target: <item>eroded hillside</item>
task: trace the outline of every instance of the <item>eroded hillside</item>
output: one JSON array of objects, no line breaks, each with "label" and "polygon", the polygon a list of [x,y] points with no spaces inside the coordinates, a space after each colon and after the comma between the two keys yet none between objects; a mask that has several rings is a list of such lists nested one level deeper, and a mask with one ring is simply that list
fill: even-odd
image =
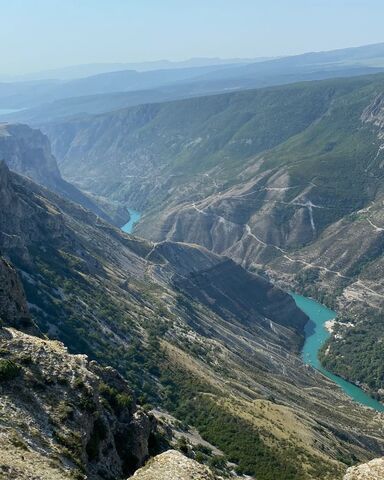
[{"label": "eroded hillside", "polygon": [[[380,397],[384,387],[381,365],[383,352],[375,340],[383,335],[382,314],[384,291],[382,287],[383,221],[382,215],[383,117],[383,77],[379,75],[311,83],[195,99],[158,105],[147,105],[103,115],[47,125],[46,130],[52,140],[64,173],[84,187],[112,197],[144,212],[136,233],[157,242],[168,240],[201,245],[214,252],[231,258],[251,271],[263,272],[280,285],[313,296],[341,312],[334,335],[323,353],[326,366]],[[92,180],[85,172],[92,168]],[[97,132],[103,133],[94,141]]]},{"label": "eroded hillside", "polygon": [[[138,394],[140,402],[162,406],[182,420],[198,427],[203,437],[221,449],[240,471],[261,478],[289,479],[334,478],[344,469],[343,463],[368,459],[383,452],[381,416],[350,401],[330,382],[317,372],[304,366],[296,354],[301,342],[304,318],[288,295],[256,275],[252,275],[231,261],[218,256],[201,247],[169,242],[156,245],[124,234],[83,209],[12,173],[2,164],[0,177],[1,225],[0,248],[16,266],[22,278],[33,317],[43,332],[65,342],[72,352],[89,354],[89,358],[116,367]],[[236,290],[241,285],[254,286]]]}]

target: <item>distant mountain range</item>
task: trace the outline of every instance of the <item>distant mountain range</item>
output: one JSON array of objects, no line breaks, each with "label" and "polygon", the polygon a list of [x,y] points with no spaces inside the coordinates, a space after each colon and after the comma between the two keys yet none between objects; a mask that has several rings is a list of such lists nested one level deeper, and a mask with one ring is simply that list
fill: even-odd
[{"label": "distant mountain range", "polygon": [[35,72],[34,73],[15,75],[0,75],[0,81],[13,82],[24,81],[53,80],[65,80],[65,81],[87,77],[104,73],[128,70],[133,70],[141,72],[156,70],[203,67],[219,65],[242,64],[247,64],[267,60],[267,57],[253,58],[232,58],[228,59],[218,58],[208,58],[203,57],[199,58],[193,58],[183,61],[176,61],[162,60],[142,62],[120,63],[95,63],[71,66]]},{"label": "distant mountain range", "polygon": [[39,80],[28,82],[0,83],[0,109],[24,109],[21,112],[0,116],[3,120],[27,122],[36,124],[65,117],[99,113],[140,104],[166,101],[204,95],[306,81],[340,77],[347,77],[384,72],[384,43],[368,46],[324,52],[308,53],[300,55],[247,63],[217,63],[213,60],[191,62],[171,68],[164,68],[146,71],[128,70],[113,71],[71,80]]}]

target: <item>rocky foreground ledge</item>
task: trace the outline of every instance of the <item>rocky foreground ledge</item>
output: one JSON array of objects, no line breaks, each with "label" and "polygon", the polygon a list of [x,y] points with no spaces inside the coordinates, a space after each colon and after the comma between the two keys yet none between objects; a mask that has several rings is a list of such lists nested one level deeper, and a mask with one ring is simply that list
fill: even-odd
[{"label": "rocky foreground ledge", "polygon": [[382,458],[375,459],[365,464],[349,468],[346,475],[344,476],[344,480],[384,480],[384,457]]},{"label": "rocky foreground ledge", "polygon": [[193,460],[186,457],[180,452],[174,450],[170,450],[155,457],[151,460],[142,468],[135,472],[131,480],[219,480],[221,477],[216,476],[206,467]]},{"label": "rocky foreground ledge", "polygon": [[[185,456],[179,452],[172,449],[153,458],[143,467],[136,472],[131,479],[134,480],[221,480],[221,478],[213,474],[210,469]],[[342,480],[384,480],[384,457],[382,457],[358,466],[350,467]]]}]

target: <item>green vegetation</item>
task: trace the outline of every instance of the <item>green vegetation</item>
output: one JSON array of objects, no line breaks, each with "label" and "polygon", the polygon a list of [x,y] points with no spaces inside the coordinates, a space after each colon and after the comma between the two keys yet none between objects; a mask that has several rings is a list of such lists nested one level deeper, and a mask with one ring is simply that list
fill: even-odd
[{"label": "green vegetation", "polygon": [[54,437],[58,443],[64,447],[68,451],[70,456],[75,462],[77,466],[83,469],[84,467],[82,460],[83,446],[82,441],[81,434],[77,432],[65,432],[57,428],[54,431]]},{"label": "green vegetation", "polygon": [[[112,189],[114,198],[127,199],[139,186],[131,180],[116,185],[121,160],[128,165],[144,150],[155,156],[165,178],[172,176],[175,188],[188,183],[199,182],[199,195],[215,192],[214,182],[203,174],[214,169],[213,177],[222,189],[245,181],[255,175],[255,171],[246,169],[262,158],[261,171],[270,170],[274,173],[285,167],[290,176],[290,185],[297,187],[287,193],[287,202],[295,197],[315,179],[315,187],[311,192],[312,201],[327,207],[313,211],[318,234],[329,224],[363,206],[369,201],[383,175],[379,167],[381,158],[375,158],[377,151],[377,133],[371,124],[362,125],[361,114],[383,88],[383,75],[329,80],[217,95],[174,102],[141,106],[110,113],[83,121],[71,120],[48,127],[52,139],[62,139],[63,131],[67,133],[67,143],[58,142],[64,151],[57,152],[62,158],[71,146],[71,138],[75,144],[82,139],[81,158],[77,158],[76,150],[72,148],[70,158],[65,158],[64,164],[66,171],[84,181],[84,173],[91,168],[94,174],[90,188]],[[164,188],[156,188],[148,198],[142,199],[146,207],[144,222],[156,222],[159,210],[163,212],[169,203],[185,202],[185,195],[179,197],[177,188],[170,199],[168,182],[164,181]],[[110,160],[106,177],[104,158],[106,150]],[[261,207],[264,196],[260,192],[255,209]],[[235,221],[240,221],[243,214],[239,207]],[[276,212],[285,215],[284,209],[276,207]]]},{"label": "green vegetation", "polygon": [[339,318],[340,324],[337,324],[334,337],[324,345],[320,353],[320,359],[325,367],[352,382],[363,384],[375,398],[383,400],[384,396],[378,393],[379,390],[384,388],[384,330],[383,313],[371,309],[352,316],[345,315]]},{"label": "green vegetation", "polygon": [[[308,478],[303,466],[303,458],[310,461],[311,478],[333,478],[337,471],[315,458],[308,458],[308,453],[303,452],[293,444],[287,443],[284,447],[282,442],[274,447],[272,439],[264,440],[265,432],[261,433],[253,425],[227,410],[221,402],[221,393],[208,385],[202,383],[186,372],[170,365],[163,365],[160,381],[164,385],[165,393],[164,406],[170,411],[190,424],[195,426],[207,441],[215,445],[223,451],[229,461],[238,464],[237,470],[239,474],[253,475],[259,480],[303,480]],[[205,464],[208,459],[208,452],[204,450],[197,453],[197,459]],[[211,459],[212,465],[219,469],[224,459],[220,457]],[[187,453],[187,446],[181,441],[179,448]]]},{"label": "green vegetation", "polygon": [[337,306],[337,301],[343,290],[342,282],[340,282],[341,285],[332,289],[332,291],[325,289],[323,285],[319,281],[320,270],[315,268],[310,268],[301,271],[294,277],[295,287],[295,292],[308,297],[315,299],[320,303],[327,306],[328,308],[335,309]]},{"label": "green vegetation", "polygon": [[97,406],[93,397],[92,393],[86,390],[82,393],[82,394],[80,398],[79,403],[80,408],[87,412],[87,413],[92,414],[96,412],[97,408]]},{"label": "green vegetation", "polygon": [[107,403],[117,415],[123,411],[131,408],[133,404],[133,400],[132,396],[126,393],[121,393],[114,388],[110,386],[103,383],[100,387],[100,392],[103,398],[106,399]]},{"label": "green vegetation", "polygon": [[21,367],[17,364],[11,360],[5,359],[0,359],[0,381],[8,381],[13,379],[17,377],[20,373]]},{"label": "green vegetation", "polygon": [[[235,414],[230,412],[220,404],[221,393],[191,377],[183,370],[175,370],[162,350],[160,340],[166,335],[171,315],[158,299],[160,293],[149,286],[140,286],[140,300],[126,292],[132,308],[127,309],[126,304],[106,295],[97,285],[89,283],[84,277],[76,274],[76,262],[57,252],[60,258],[45,255],[39,254],[39,269],[42,274],[42,279],[38,289],[33,285],[29,285],[28,293],[30,301],[48,313],[50,321],[59,325],[61,338],[73,351],[85,353],[104,364],[116,367],[137,393],[141,404],[153,403],[164,406],[185,422],[195,426],[207,440],[216,445],[224,452],[226,458],[238,465],[239,472],[255,475],[261,480],[299,480],[307,478],[301,466],[303,460],[308,461],[308,452],[301,452],[293,444],[273,443],[273,439],[264,440],[265,434]],[[117,414],[132,405],[133,399],[129,394],[117,391],[111,385],[101,384],[100,391],[105,406]],[[87,445],[87,451],[90,461],[97,460],[101,443],[104,438],[103,428],[96,422]],[[80,391],[79,407],[89,414],[94,415],[97,409],[93,398],[80,378],[74,386]],[[121,337],[125,339],[125,346],[116,344],[113,349],[100,324],[104,325]],[[212,456],[204,457],[204,452],[199,452],[200,460],[220,471],[224,459]],[[193,305],[179,294],[177,306],[181,309],[186,309],[193,319]],[[187,341],[183,348],[193,356],[202,356],[205,352]],[[65,303],[51,288],[51,284],[65,284]],[[139,316],[143,305],[150,307],[152,315]],[[59,413],[64,420],[70,412],[64,406],[59,406]],[[126,470],[131,471],[136,459],[127,457]],[[44,328],[46,319],[37,315],[36,320]],[[316,474],[316,461],[312,467],[315,478],[323,478]],[[137,329],[136,318],[140,318],[141,330]],[[320,471],[327,470],[328,466],[323,464]],[[84,309],[84,304],[93,307]],[[131,281],[130,288],[136,286]]]},{"label": "green vegetation", "polygon": [[55,412],[60,422],[64,422],[68,420],[73,418],[73,415],[74,411],[73,407],[68,404],[64,401],[61,401],[58,405],[56,410]]}]

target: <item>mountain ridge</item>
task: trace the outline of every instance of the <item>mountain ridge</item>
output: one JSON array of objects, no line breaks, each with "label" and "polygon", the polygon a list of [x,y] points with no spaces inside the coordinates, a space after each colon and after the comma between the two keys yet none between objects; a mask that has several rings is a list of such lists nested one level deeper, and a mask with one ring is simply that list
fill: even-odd
[{"label": "mountain ridge", "polygon": [[[345,78],[382,72],[384,68],[384,43],[326,52],[314,52],[255,62],[245,65],[223,65],[178,69],[141,72],[114,72],[67,82],[38,82],[33,85],[25,84],[0,84],[0,102],[4,108],[22,108],[27,110],[3,116],[4,120],[27,122],[40,126],[46,118],[56,119],[62,117],[71,117],[89,113],[100,113],[117,109],[119,104],[129,106],[148,103],[155,101],[160,102],[183,98],[198,97],[221,93],[308,81],[345,77]],[[91,94],[101,94],[91,98]]]}]

